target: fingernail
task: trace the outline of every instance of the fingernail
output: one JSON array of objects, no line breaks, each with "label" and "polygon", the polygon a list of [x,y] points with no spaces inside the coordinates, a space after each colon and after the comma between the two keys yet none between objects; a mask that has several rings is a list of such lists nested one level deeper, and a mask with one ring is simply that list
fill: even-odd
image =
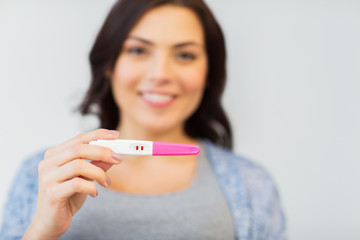
[{"label": "fingernail", "polygon": [[121,155],[114,152],[112,154],[113,159],[117,162],[118,162],[118,163],[122,161],[122,159]]},{"label": "fingernail", "polygon": [[120,133],[118,131],[114,130],[109,130],[109,133],[112,135],[116,136]]},{"label": "fingernail", "polygon": [[109,177],[107,175],[106,180],[107,186],[110,186],[111,185],[111,181]]}]

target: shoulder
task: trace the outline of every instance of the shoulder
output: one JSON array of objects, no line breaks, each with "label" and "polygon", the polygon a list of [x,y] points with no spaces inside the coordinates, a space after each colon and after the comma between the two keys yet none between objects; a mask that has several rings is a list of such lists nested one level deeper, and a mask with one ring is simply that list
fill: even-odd
[{"label": "shoulder", "polygon": [[41,149],[43,150],[39,150],[32,154],[31,154],[26,158],[21,167],[21,169],[32,169],[37,168],[38,165],[40,161],[44,159],[45,154],[47,150],[48,149]]},{"label": "shoulder", "polygon": [[30,202],[29,198],[33,198],[33,195],[37,195],[38,187],[38,164],[44,157],[46,150],[40,150],[26,158],[22,163],[19,168],[13,180],[12,186],[11,186],[9,194],[9,200],[16,199],[20,199],[27,198]]},{"label": "shoulder", "polygon": [[205,142],[207,154],[208,156],[216,166],[224,166],[222,167],[228,166],[234,169],[234,168],[238,171],[237,174],[241,174],[242,180],[252,185],[256,185],[257,186],[262,183],[272,183],[273,181],[271,176],[267,170],[262,166],[247,158],[243,156],[239,156],[232,151],[228,149],[223,148],[214,144],[210,142]]},{"label": "shoulder", "polygon": [[36,178],[37,181],[38,174],[38,170],[37,172],[39,162],[43,159],[47,149],[43,149],[32,154],[24,160],[19,169],[17,175],[15,179],[14,185],[18,183],[27,183],[31,185],[32,181],[26,181]]},{"label": "shoulder", "polygon": [[206,153],[211,163],[226,197],[232,210],[238,230],[238,236],[246,236],[250,231],[252,236],[258,239],[285,239],[285,220],[277,188],[271,175],[264,167],[242,156],[238,156],[231,151],[215,145],[209,142],[205,142]]},{"label": "shoulder", "polygon": [[8,194],[7,201],[3,209],[3,221],[0,233],[0,239],[20,239],[28,226],[36,210],[37,195],[38,189],[38,164],[43,158],[46,151],[44,149],[33,154],[24,161],[18,170],[14,178]]},{"label": "shoulder", "polygon": [[272,195],[277,192],[276,186],[272,176],[264,167],[257,163],[247,158],[240,156],[229,150],[213,144],[214,143],[206,142],[206,149],[208,157],[212,163],[217,172],[221,175],[234,175],[234,178],[238,178],[241,183],[242,187],[244,187],[250,200],[254,201],[257,199],[264,199],[264,196],[268,196]]}]

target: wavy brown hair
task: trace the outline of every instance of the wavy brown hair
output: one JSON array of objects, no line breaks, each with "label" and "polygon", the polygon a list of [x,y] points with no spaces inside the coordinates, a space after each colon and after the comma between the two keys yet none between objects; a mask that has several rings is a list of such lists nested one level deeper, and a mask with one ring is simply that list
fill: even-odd
[{"label": "wavy brown hair", "polygon": [[90,53],[90,61],[92,78],[89,89],[79,108],[80,112],[84,115],[89,114],[94,114],[98,116],[100,120],[100,127],[110,129],[115,129],[119,124],[121,112],[114,100],[111,90],[111,82],[106,73],[113,70],[116,61],[122,49],[124,42],[132,28],[146,12],[153,8],[164,5],[173,5],[185,7],[191,10],[197,15],[201,22],[204,30],[206,50],[208,58],[208,70],[206,82],[206,88],[201,102],[198,108],[185,122],[185,132],[190,136],[196,138],[205,138],[218,145],[231,149],[232,147],[232,133],[230,123],[221,103],[222,94],[225,86],[226,76],[226,52],[224,39],[222,31],[214,16],[206,5],[202,0],[120,0],[115,3],[108,15],[98,35]]}]

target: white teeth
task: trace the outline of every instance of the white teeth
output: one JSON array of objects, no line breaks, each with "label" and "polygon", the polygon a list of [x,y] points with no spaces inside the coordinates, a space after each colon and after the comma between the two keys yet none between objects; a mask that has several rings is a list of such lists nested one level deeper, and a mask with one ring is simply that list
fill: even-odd
[{"label": "white teeth", "polygon": [[173,97],[172,95],[168,95],[152,93],[145,93],[141,96],[145,99],[149,101],[158,103],[170,101]]}]

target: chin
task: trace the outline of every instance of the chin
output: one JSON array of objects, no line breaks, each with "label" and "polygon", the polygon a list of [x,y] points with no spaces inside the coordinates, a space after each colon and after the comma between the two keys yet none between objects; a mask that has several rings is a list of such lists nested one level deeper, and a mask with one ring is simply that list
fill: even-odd
[{"label": "chin", "polygon": [[180,127],[178,126],[183,124],[180,122],[175,122],[164,120],[160,120],[160,119],[158,120],[152,120],[142,124],[144,128],[145,129],[149,132],[155,133],[160,135],[168,133]]}]

